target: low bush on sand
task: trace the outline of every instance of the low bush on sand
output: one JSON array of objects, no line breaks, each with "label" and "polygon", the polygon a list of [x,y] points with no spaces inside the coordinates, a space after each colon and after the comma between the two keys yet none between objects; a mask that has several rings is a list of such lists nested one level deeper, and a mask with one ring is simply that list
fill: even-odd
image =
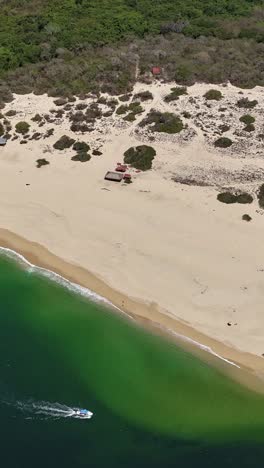
[{"label": "low bush on sand", "polygon": [[126,102],[130,100],[131,96],[131,94],[126,94],[119,96],[119,100],[122,102]]},{"label": "low bush on sand", "polygon": [[66,99],[62,98],[57,98],[59,99],[54,100],[54,104],[58,106],[62,106],[66,105],[68,101]]},{"label": "low bush on sand", "polygon": [[124,154],[124,163],[129,164],[133,167],[140,170],[145,171],[151,169],[152,165],[152,162],[155,157],[156,153],[155,149],[149,146],[145,145],[140,145],[142,146],[133,147],[129,148]]},{"label": "low bush on sand", "polygon": [[153,99],[153,95],[150,91],[146,90],[138,93],[134,95],[133,100],[139,100],[144,102]]},{"label": "low bush on sand", "polygon": [[184,127],[182,120],[177,116],[175,114],[166,112],[164,113],[152,109],[149,113],[146,118],[141,121],[139,125],[140,127],[144,127],[151,124],[150,130],[154,132],[162,132],[172,134],[179,133]]},{"label": "low bush on sand", "polygon": [[219,130],[223,133],[224,133],[230,130],[230,126],[225,124],[223,124],[219,126]]},{"label": "low bush on sand", "polygon": [[89,151],[90,147],[86,142],[84,142],[78,141],[73,144],[73,150],[77,151],[78,152],[85,152]]},{"label": "low bush on sand", "polygon": [[87,104],[86,104],[82,102],[83,103],[79,103],[75,106],[76,108],[76,110],[83,110],[87,108],[88,107]]},{"label": "low bush on sand", "polygon": [[187,93],[187,88],[185,87],[173,87],[175,88],[171,88],[171,93],[166,96],[165,95],[164,101],[167,102],[171,102],[177,100],[178,100],[181,95],[185,95],[189,93]]},{"label": "low bush on sand", "polygon": [[219,137],[214,143],[215,146],[221,148],[226,148],[230,147],[233,143],[232,140],[226,137]]},{"label": "low bush on sand", "polygon": [[86,122],[91,122],[93,123],[96,119],[100,119],[102,116],[102,111],[99,107],[97,103],[92,103],[87,109],[85,113],[85,116]]},{"label": "low bush on sand", "polygon": [[259,188],[257,194],[258,201],[260,208],[264,208],[264,184],[262,184]]},{"label": "low bush on sand", "polygon": [[82,151],[78,152],[75,156],[74,155],[71,159],[74,161],[86,162],[90,160],[91,158],[91,156],[86,152],[88,151]]},{"label": "low bush on sand", "polygon": [[15,127],[16,128],[16,132],[24,135],[28,133],[30,126],[27,122],[21,121],[22,122],[18,122]]},{"label": "low bush on sand", "polygon": [[35,116],[30,119],[34,122],[41,122],[43,118],[42,117],[40,114],[36,114]]},{"label": "low bush on sand", "polygon": [[136,120],[135,114],[132,112],[128,114],[122,119],[129,122],[132,122]]},{"label": "low bush on sand", "polygon": [[252,116],[248,114],[244,114],[246,115],[241,116],[239,120],[245,124],[245,125],[249,125],[254,123],[255,122],[255,118]]},{"label": "low bush on sand", "polygon": [[90,132],[94,130],[95,129],[91,127],[84,123],[73,123],[70,128],[73,132],[81,133]]},{"label": "low bush on sand", "polygon": [[35,167],[40,168],[43,166],[48,165],[51,163],[44,158],[41,158],[36,160],[37,164],[38,165]]},{"label": "low bush on sand", "polygon": [[249,204],[253,202],[253,196],[245,192],[239,194],[235,194],[227,191],[219,194],[217,196],[218,201],[223,202],[221,203],[232,204],[236,203],[243,204]]},{"label": "low bush on sand", "polygon": [[75,140],[65,135],[63,135],[53,146],[55,149],[62,150],[70,148],[75,142]]},{"label": "low bush on sand", "polygon": [[256,100],[250,100],[247,98],[242,98],[237,101],[237,105],[239,108],[243,108],[250,109],[255,107],[258,103],[258,101]]},{"label": "low bush on sand", "polygon": [[191,113],[187,111],[183,111],[182,114],[183,117],[187,119],[190,119],[191,117]]},{"label": "low bush on sand", "polygon": [[106,104],[110,109],[114,110],[118,104],[118,100],[114,98],[110,98],[112,99],[107,100]]},{"label": "low bush on sand", "polygon": [[[122,105],[117,108],[116,112],[118,115],[122,115],[127,114],[123,119],[131,122],[135,120],[135,116],[140,113],[144,112],[144,110],[140,103],[141,102],[133,102],[129,104],[130,105],[124,104]],[[129,114],[126,113],[130,112],[129,113]]]},{"label": "low bush on sand", "polygon": [[251,216],[247,214],[245,214],[242,216],[242,220],[249,222],[252,220]]},{"label": "low bush on sand", "polygon": [[2,123],[0,123],[0,136],[3,136],[5,132],[5,129]]},{"label": "low bush on sand", "polygon": [[41,139],[42,135],[40,132],[35,132],[30,139],[33,140],[37,140]]},{"label": "low bush on sand", "polygon": [[139,102],[134,102],[130,104],[129,103],[128,110],[134,113],[135,114],[139,114],[143,112],[145,110],[142,107]]},{"label": "low bush on sand", "polygon": [[253,196],[245,192],[242,193],[237,195],[236,198],[236,202],[242,204],[249,204],[253,202]]},{"label": "low bush on sand", "polygon": [[222,93],[218,90],[212,89],[208,91],[204,94],[204,96],[206,99],[207,100],[213,100],[220,101],[223,97]]},{"label": "low bush on sand", "polygon": [[244,127],[244,131],[248,132],[252,132],[255,131],[255,126],[253,124],[249,124]]},{"label": "low bush on sand", "polygon": [[116,114],[119,115],[126,114],[128,111],[128,106],[126,105],[123,105],[119,106],[116,110]]},{"label": "low bush on sand", "polygon": [[16,115],[17,114],[16,110],[11,110],[7,111],[5,115],[8,117],[11,117]]},{"label": "low bush on sand", "polygon": [[217,195],[217,200],[223,203],[230,204],[236,203],[236,195],[235,195],[230,192],[224,192]]}]

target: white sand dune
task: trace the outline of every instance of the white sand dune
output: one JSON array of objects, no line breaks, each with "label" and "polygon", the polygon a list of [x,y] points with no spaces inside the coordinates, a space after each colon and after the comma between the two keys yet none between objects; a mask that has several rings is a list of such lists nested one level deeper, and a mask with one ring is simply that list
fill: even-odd
[{"label": "white sand dune", "polygon": [[[260,184],[264,163],[262,147],[254,144],[241,154],[218,151],[208,144],[210,137],[204,135],[201,129],[189,121],[185,132],[189,140],[184,141],[178,136],[161,136],[151,143],[145,133],[135,131],[142,115],[131,125],[124,124],[121,118],[116,116],[101,121],[94,132],[78,136],[78,140],[87,141],[93,149],[101,147],[103,156],[95,156],[87,163],[73,162],[71,150],[55,151],[51,145],[63,134],[76,137],[69,129],[69,122],[63,119],[56,124],[47,124],[43,129],[32,123],[36,131],[45,131],[53,126],[55,130],[53,137],[21,145],[18,140],[8,142],[5,148],[0,148],[0,211],[2,244],[38,257],[38,262],[64,271],[65,275],[103,293],[117,305],[177,331],[189,335],[234,359],[258,370],[264,370],[264,320],[263,307],[264,285],[264,251],[263,246],[264,216],[256,201],[249,205],[227,205],[219,203],[216,197],[220,186],[244,187],[253,193]],[[157,152],[152,170],[145,173],[132,172],[133,184],[127,185],[104,181],[105,171],[115,169],[116,162],[122,161],[124,150],[143,142],[153,145]],[[28,95],[18,97],[3,110],[17,109],[17,116],[10,118],[12,125],[21,120],[29,121],[37,113],[47,113],[54,106],[52,97]],[[167,104],[162,100],[172,85],[153,84],[148,86],[138,83],[135,90],[151,89],[155,100],[143,104],[146,113],[150,108],[178,112],[190,108],[187,96],[172,104]],[[5,229],[50,250],[54,255],[73,265],[71,271],[61,264],[56,264],[41,247],[23,243]],[[188,89],[189,96],[196,96],[201,109],[207,111],[202,95],[213,86],[198,84]],[[198,177],[211,186],[198,186],[175,183],[171,177]],[[239,99],[239,90],[230,85],[218,87],[229,100]],[[264,94],[261,88],[243,92],[244,96],[264,102]],[[238,180],[234,175],[241,173],[260,174],[257,180]],[[44,157],[50,161],[50,165],[37,170],[35,160]],[[77,272],[78,266],[94,274],[93,278]],[[241,219],[245,212],[253,218],[249,224]],[[139,302],[138,308],[129,299]],[[104,289],[102,281],[110,287]]]}]

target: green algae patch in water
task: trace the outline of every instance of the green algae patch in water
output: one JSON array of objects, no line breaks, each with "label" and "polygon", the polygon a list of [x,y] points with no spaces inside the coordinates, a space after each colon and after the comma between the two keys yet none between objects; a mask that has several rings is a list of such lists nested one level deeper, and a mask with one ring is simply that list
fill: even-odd
[{"label": "green algae patch in water", "polygon": [[[64,396],[75,394],[75,399],[95,413],[94,418],[100,420],[100,411],[109,411],[138,428],[176,438],[217,442],[243,440],[264,441],[264,397],[248,390],[221,373],[216,369],[166,340],[148,333],[134,324],[99,305],[73,293],[55,282],[34,273],[26,272],[10,260],[2,259],[0,271],[1,291],[1,304],[7,304],[13,315],[1,314],[1,325],[22,329],[26,341],[21,343],[20,353],[23,357],[23,374],[16,381],[16,389],[25,395],[27,391],[37,399],[47,400],[53,398],[60,399],[60,391]],[[49,379],[48,368],[52,368],[53,381]],[[30,375],[30,386],[27,390],[26,375]],[[58,369],[58,382],[54,376],[54,368]],[[90,404],[99,404],[97,412]]]}]

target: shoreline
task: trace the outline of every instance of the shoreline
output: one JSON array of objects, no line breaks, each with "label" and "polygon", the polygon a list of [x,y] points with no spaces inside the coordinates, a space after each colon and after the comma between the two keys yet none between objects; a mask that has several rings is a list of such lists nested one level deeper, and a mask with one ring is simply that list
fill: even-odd
[{"label": "shoreline", "polygon": [[65,286],[69,281],[76,293],[82,293],[81,288],[85,288],[84,295],[91,300],[97,300],[120,313],[128,319],[134,319],[136,324],[143,327],[148,331],[160,335],[215,367],[233,379],[255,391],[264,392],[263,379],[263,361],[261,357],[232,348],[198,331],[177,319],[170,316],[156,304],[148,303],[129,297],[110,286],[101,279],[81,266],[72,264],[57,256],[40,244],[28,240],[8,230],[0,228],[0,249],[12,251],[12,257],[21,256],[22,261],[34,267],[40,268],[53,275],[60,277]]},{"label": "shoreline", "polygon": [[[10,119],[5,120],[10,139],[0,151],[1,205],[2,245],[21,254],[34,265],[51,271],[81,287],[88,288],[108,300],[116,307],[153,332],[172,337],[194,353],[241,380],[252,381],[257,374],[263,391],[264,372],[263,349],[264,318],[263,313],[264,261],[263,245],[264,213],[259,204],[258,194],[264,179],[263,141],[257,136],[262,130],[261,110],[264,104],[264,88],[242,91],[229,84],[225,85],[196,84],[187,88],[186,93],[178,99],[166,102],[172,85],[154,82],[148,85],[137,82],[127,104],[132,106],[137,96],[148,91],[149,100],[141,102],[140,112],[131,123],[118,110],[123,104],[121,95],[116,97],[113,108],[112,98],[105,93],[100,98],[89,96],[83,100],[78,99],[61,107],[48,95],[15,95],[13,101],[7,104],[3,112]],[[117,184],[104,179],[106,172],[114,170],[128,149],[142,144],[153,145],[156,155],[150,170],[140,172],[129,166],[133,184]],[[151,126],[142,126],[153,109],[162,114],[169,113],[179,116],[184,127],[180,133],[153,132]],[[57,144],[63,137],[89,146],[88,162],[77,161],[74,147],[57,149]],[[242,100],[257,103],[252,111],[255,122],[255,132],[245,132],[241,118],[246,111],[237,104]],[[237,193],[245,193],[247,203],[219,203],[218,194],[226,190]],[[89,131],[84,133],[72,126],[72,120],[80,117],[80,108],[82,122],[93,116]],[[222,149],[215,146],[216,138],[224,132],[233,142],[231,148]],[[221,101],[208,101],[205,96],[212,88],[221,94]],[[24,121],[29,125],[28,134],[20,135],[16,129],[17,124]],[[46,167],[35,166],[40,160]]]}]

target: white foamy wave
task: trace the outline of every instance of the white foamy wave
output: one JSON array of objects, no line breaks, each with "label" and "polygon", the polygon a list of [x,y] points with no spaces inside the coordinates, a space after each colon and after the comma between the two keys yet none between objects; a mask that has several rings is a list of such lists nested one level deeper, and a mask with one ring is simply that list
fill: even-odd
[{"label": "white foamy wave", "polygon": [[13,250],[8,248],[0,247],[0,252],[2,252],[8,257],[14,259],[27,266],[26,270],[30,273],[36,273],[48,278],[58,283],[64,287],[70,290],[83,296],[87,297],[96,302],[102,302],[107,304],[121,311],[121,310],[105,298],[87,288],[70,281],[58,274],[48,269],[34,265],[22,255]]},{"label": "white foamy wave", "polygon": [[203,350],[226,362],[227,363],[238,368],[240,368],[240,366],[232,361],[218,354],[210,347],[194,340],[184,335],[178,333],[173,330],[170,329],[169,331],[174,335],[181,339],[182,340],[190,343],[193,344]]},{"label": "white foamy wave", "polygon": [[[101,296],[87,288],[84,287],[70,281],[58,274],[50,270],[35,265],[30,262],[22,255],[11,249],[3,247],[0,247],[0,252],[3,252],[7,256],[16,260],[23,264],[27,265],[27,270],[31,273],[38,273],[43,276],[47,277],[63,286],[72,291],[90,299],[96,302],[101,302],[107,304],[120,312],[125,315],[132,320],[136,319],[116,306],[107,299]],[[167,331],[176,336],[184,341],[190,342],[198,347],[231,365],[240,368],[240,366],[232,361],[227,359],[222,356],[218,354],[210,347],[194,340],[184,335],[179,334],[173,330],[166,328]]]},{"label": "white foamy wave", "polygon": [[84,419],[91,419],[93,415],[92,412],[87,410],[87,412],[82,414],[80,409],[76,407],[71,407],[57,402],[53,403],[48,402],[44,401],[37,401],[29,400],[27,401],[3,401],[1,402],[8,406],[11,406],[25,414],[25,419],[59,419],[63,418]]}]

